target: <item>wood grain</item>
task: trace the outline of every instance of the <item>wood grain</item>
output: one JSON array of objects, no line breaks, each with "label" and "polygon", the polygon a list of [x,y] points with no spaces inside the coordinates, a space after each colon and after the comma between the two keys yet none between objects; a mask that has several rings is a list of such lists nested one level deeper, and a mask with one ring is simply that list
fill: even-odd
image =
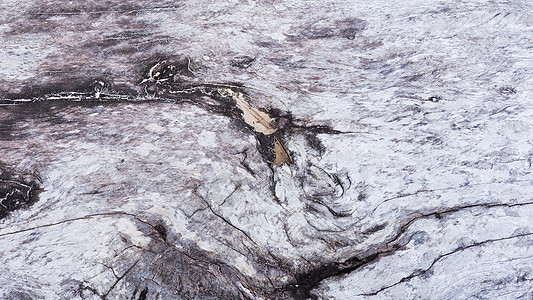
[{"label": "wood grain", "polygon": [[[8,0],[0,2],[0,263],[0,299],[530,299],[532,294],[532,154],[532,4],[527,1],[502,2],[472,1],[307,1],[93,1]],[[243,116],[243,105],[231,96],[242,95],[247,109],[259,123]]]}]

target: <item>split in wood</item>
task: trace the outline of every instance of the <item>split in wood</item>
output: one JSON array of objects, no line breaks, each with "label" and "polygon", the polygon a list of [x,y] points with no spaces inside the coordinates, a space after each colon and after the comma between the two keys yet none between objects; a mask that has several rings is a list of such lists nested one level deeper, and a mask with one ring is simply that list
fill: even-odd
[{"label": "split in wood", "polygon": [[[278,131],[278,128],[274,125],[275,119],[266,113],[254,107],[246,101],[245,96],[242,92],[236,92],[228,87],[219,91],[222,96],[231,97],[235,102],[236,107],[240,110],[243,120],[257,133],[263,134],[268,136],[272,135]],[[274,152],[274,160],[272,163],[273,166],[280,165],[284,163],[291,165],[292,163],[289,153],[285,145],[280,138],[274,136],[273,148],[270,150]]]}]

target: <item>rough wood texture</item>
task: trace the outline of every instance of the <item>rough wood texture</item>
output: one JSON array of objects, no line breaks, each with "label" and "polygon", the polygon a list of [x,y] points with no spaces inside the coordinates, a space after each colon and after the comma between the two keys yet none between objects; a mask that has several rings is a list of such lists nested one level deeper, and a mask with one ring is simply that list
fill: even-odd
[{"label": "rough wood texture", "polygon": [[533,5],[527,1],[348,1],[125,1],[17,1],[5,0],[0,2],[0,265],[0,299],[420,299],[530,299],[533,295],[533,127],[533,75]]}]

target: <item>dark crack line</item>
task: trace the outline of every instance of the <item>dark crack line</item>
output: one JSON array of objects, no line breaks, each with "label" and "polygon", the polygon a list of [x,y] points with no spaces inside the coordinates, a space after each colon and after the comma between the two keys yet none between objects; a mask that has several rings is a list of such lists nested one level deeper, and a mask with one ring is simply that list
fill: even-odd
[{"label": "dark crack line", "polygon": [[104,267],[110,270],[116,279],[120,278],[119,277],[116,273],[113,267],[110,266],[105,263],[101,263]]},{"label": "dark crack line", "polygon": [[[476,204],[464,206],[454,207],[417,216],[409,220],[408,222],[401,226],[397,233],[388,241],[382,245],[386,245],[384,250],[378,251],[371,255],[366,257],[374,257],[374,259],[370,260],[363,265],[367,265],[375,261],[380,257],[385,255],[389,255],[400,249],[404,246],[409,243],[410,239],[402,245],[396,243],[405,233],[412,224],[418,220],[427,218],[432,217],[436,217],[445,214],[449,214],[457,212],[468,209],[479,207],[491,208],[500,207],[511,207],[533,205],[533,202],[526,202],[522,203],[507,204],[497,203],[490,203]],[[331,277],[339,276],[335,274],[324,278],[320,281],[313,287],[311,289],[317,286],[321,281]],[[358,268],[363,266],[361,264]],[[364,257],[363,260],[367,260]],[[345,275],[345,272],[341,273]]]},{"label": "dark crack line", "polygon": [[471,184],[467,186],[459,187],[450,187],[438,189],[426,189],[418,190],[414,192],[411,193],[401,194],[388,198],[384,200],[377,205],[372,212],[373,213],[383,204],[387,202],[392,201],[394,200],[417,195],[423,193],[430,193],[440,191],[444,191],[457,190],[466,189],[471,187],[488,185],[497,184],[503,184],[525,182],[529,182],[529,180],[518,180],[516,181],[505,181],[495,182],[481,183]]},{"label": "dark crack line", "polygon": [[459,252],[472,248],[480,246],[485,244],[508,240],[533,235],[533,233],[523,233],[525,234],[514,235],[509,237],[505,237],[496,239],[490,239],[472,244],[467,246],[462,246],[457,248],[452,251],[439,256],[433,260],[433,262],[425,269],[416,271],[407,276],[404,277],[397,282],[391,285],[386,286],[375,291],[370,293],[366,293],[358,294],[358,296],[375,296],[380,293],[384,291],[400,284],[404,282],[410,281],[412,279],[424,274],[431,270],[437,263],[447,257]]},{"label": "dark crack line", "polygon": [[[400,249],[409,243],[411,239],[410,238],[402,244],[395,244],[379,251],[370,254],[365,256],[354,256],[342,262],[334,262],[326,264],[310,270],[308,272],[295,275],[295,281],[286,285],[280,290],[285,291],[289,291],[295,299],[302,300],[311,298],[316,299],[310,292],[322,282],[327,279],[348,274],[360,268],[371,264],[379,260],[383,256],[390,255],[399,249]],[[331,244],[323,238],[319,238],[329,245]],[[304,258],[311,266],[313,263]]]},{"label": "dark crack line", "polygon": [[274,168],[271,164],[267,164],[270,170],[270,174],[268,180],[270,184],[269,183],[269,188],[272,196],[274,200],[279,206],[281,208],[287,212],[289,212],[289,211],[283,204],[279,198],[277,194],[276,189],[277,183],[275,175],[276,175],[276,172]]},{"label": "dark crack line", "polygon": [[[312,202],[320,205],[326,208],[330,213],[330,214],[336,218],[341,218],[350,217],[356,211],[354,210],[350,211],[352,212],[339,212],[335,210],[323,202],[322,200],[318,199],[318,197],[310,196],[306,194],[306,198],[308,198]],[[339,229],[339,233],[340,232],[344,231],[340,228]]]},{"label": "dark crack line", "polygon": [[180,6],[163,6],[161,7],[153,7],[124,10],[110,10],[88,11],[83,11],[61,12],[41,12],[31,13],[31,15],[36,16],[55,16],[76,15],[80,15],[103,14],[133,14],[142,12],[161,11],[174,11],[180,8]]},{"label": "dark crack line", "polygon": [[[28,228],[0,234],[0,237],[12,235],[31,231],[44,228],[48,228],[83,220],[88,220],[100,217],[125,216],[133,218],[137,221],[147,225],[153,229],[167,246],[166,250],[174,251],[178,252],[188,259],[195,265],[215,276],[208,267],[211,263],[207,261],[193,257],[184,251],[169,243],[165,237],[160,234],[161,229],[157,226],[147,221],[134,214],[121,211],[115,211],[111,212],[90,214],[80,217],[68,219],[52,223],[35,226]],[[96,290],[94,294],[105,300],[109,294],[116,286],[143,258],[139,258],[125,273],[119,276],[112,267],[105,264],[102,264],[112,272],[116,280],[107,292],[103,294],[99,294]],[[236,227],[223,217],[213,211],[208,202],[206,203],[212,212],[234,228],[241,232],[251,241],[256,245],[258,244],[245,232]],[[116,257],[128,249],[135,248],[145,251],[155,253],[151,250],[145,249],[136,245],[130,245],[113,256]],[[240,187],[240,185],[236,185],[234,189],[224,200],[224,201],[231,197]],[[239,272],[229,265],[223,264],[238,274]],[[269,277],[270,284],[272,283]],[[248,247],[246,248],[250,251]]]},{"label": "dark crack line", "polygon": [[240,163],[243,169],[248,172],[248,173],[254,177],[256,177],[256,172],[252,170],[248,163],[246,161],[248,157],[248,147],[240,152],[236,153],[238,154],[242,154],[243,156],[242,160],[240,160]]},{"label": "dark crack line", "polygon": [[296,247],[295,245],[296,245],[292,239],[292,238],[289,233],[289,231],[288,224],[286,223],[283,224],[283,229],[288,241],[289,242],[291,246]]},{"label": "dark crack line", "polygon": [[509,108],[516,106],[517,105],[508,105],[504,107],[503,108],[494,110],[494,111],[489,114],[489,117],[493,117],[491,116],[498,114],[502,112],[504,112]]},{"label": "dark crack line", "polygon": [[0,237],[31,231],[38,229],[56,226],[80,220],[86,220],[99,217],[103,217],[121,215],[132,217],[144,223],[147,223],[141,220],[135,215],[130,213],[119,211],[114,212],[102,213],[91,214],[76,218],[68,219],[53,223],[45,224],[32,227],[28,228],[0,234]]},{"label": "dark crack line", "polygon": [[399,239],[407,230],[412,224],[418,220],[427,218],[432,217],[441,217],[441,215],[450,214],[469,209],[482,207],[485,208],[510,207],[524,206],[533,205],[533,202],[525,202],[521,203],[515,203],[511,204],[507,203],[484,203],[467,205],[448,208],[427,213],[416,216],[411,219],[403,225],[399,229],[397,234],[389,241],[385,244],[389,244]]},{"label": "dark crack line", "polygon": [[228,220],[223,216],[216,212],[214,210],[211,205],[208,201],[201,197],[199,198],[207,205],[209,209],[212,213],[223,221],[230,226],[235,229],[242,233],[243,235],[255,245],[258,247],[260,246],[252,239],[248,233],[241,229],[236,226]]},{"label": "dark crack line", "polygon": [[292,124],[292,129],[295,131],[302,132],[300,131],[307,132],[312,132],[316,134],[322,134],[337,135],[344,134],[342,135],[351,134],[375,134],[377,133],[365,131],[343,131],[331,128],[329,126],[319,125],[304,125],[296,124],[296,122],[303,122],[305,121],[298,120],[294,120]]},{"label": "dark crack line", "polygon": [[[143,80],[145,89],[149,87],[154,94],[151,98],[146,91],[147,96],[143,97],[127,95],[104,94],[99,91],[93,93],[75,92],[66,92],[46,95],[40,98],[8,100],[0,100],[0,105],[23,104],[29,102],[54,101],[89,102],[121,102],[126,103],[157,102],[188,103],[199,107],[209,112],[213,112],[228,117],[237,123],[239,128],[247,129],[255,136],[257,143],[257,148],[274,173],[271,164],[277,161],[279,153],[275,151],[276,142],[283,147],[283,135],[288,131],[292,124],[290,119],[285,120],[288,122],[287,128],[279,127],[275,124],[271,124],[266,120],[268,127],[275,132],[265,133],[246,120],[246,113],[257,111],[251,104],[249,109],[241,107],[239,96],[248,97],[245,91],[245,87],[241,85],[231,84],[201,83],[175,83],[169,78],[165,78],[158,81],[150,73],[150,78]],[[244,169],[253,176],[257,175],[246,162],[247,156],[245,151],[243,160],[239,162]],[[290,155],[287,162],[281,157],[279,163],[290,163]],[[273,195],[274,201],[280,202],[274,191]],[[225,94],[224,88],[228,89],[233,93]],[[318,126],[322,131],[327,129],[327,126]],[[272,115],[276,119],[285,119],[281,116]],[[213,101],[204,101],[206,96]],[[162,80],[171,80],[167,82],[159,82]],[[276,110],[275,115],[280,112]],[[285,150],[286,155],[289,152]]]},{"label": "dark crack line", "polygon": [[[468,209],[479,207],[491,208],[500,207],[513,207],[533,205],[533,202],[525,202],[511,204],[491,203],[477,204],[455,207],[416,216],[400,227],[396,234],[388,241],[384,242],[381,247],[376,247],[374,251],[367,251],[368,255],[355,256],[342,263],[331,263],[317,268],[303,274],[295,275],[296,281],[286,286],[284,290],[291,291],[296,299],[307,299],[311,297],[311,290],[317,287],[323,281],[330,278],[350,273],[360,268],[371,264],[379,260],[381,257],[393,254],[397,250],[401,249],[410,242],[411,237],[399,244],[398,241],[406,232],[411,225],[418,220],[431,217],[436,217],[445,214],[449,214]],[[327,241],[323,240],[326,244],[330,244]]]},{"label": "dark crack line", "polygon": [[294,299],[303,300],[312,298],[317,299],[311,295],[311,290],[320,284],[324,280],[333,277],[347,274],[365,265],[367,265],[379,258],[379,254],[374,254],[361,259],[354,257],[343,263],[330,263],[326,264],[302,274],[296,274],[294,282],[288,284],[280,289],[280,291],[288,291]]},{"label": "dark crack line", "polygon": [[[81,217],[69,219],[53,223],[36,226],[11,232],[5,233],[0,234],[0,237],[12,235],[44,228],[52,227],[77,221],[82,220],[88,220],[93,218],[115,216],[119,215],[131,217],[136,220],[151,227],[155,232],[159,232],[158,231],[157,225],[154,225],[149,222],[142,219],[134,214],[120,211],[113,212],[92,214]],[[195,262],[199,261],[182,250],[171,244],[162,238],[163,241],[170,247],[174,249],[193,261]],[[141,250],[151,252],[148,250],[143,248],[136,245],[132,245],[124,249],[114,256],[115,257],[121,254],[121,253],[129,248],[133,247],[137,248]]]},{"label": "dark crack line", "polygon": [[394,200],[412,196],[415,196],[421,193],[429,193],[444,190],[449,190],[454,188],[446,188],[444,189],[440,189],[428,190],[422,189],[424,190],[418,190],[412,193],[399,194],[399,195],[392,197],[386,199],[379,203],[374,209],[372,213],[376,213],[374,212],[383,204]]},{"label": "dark crack line", "polygon": [[107,297],[109,294],[122,279],[138,264],[141,259],[139,259],[133,264],[119,277],[117,279],[110,288],[104,295],[103,293],[102,299],[107,299]]},{"label": "dark crack line", "polygon": [[137,245],[132,244],[117,252],[116,253],[113,257],[114,258],[118,257],[120,255],[129,249],[134,248],[136,248],[140,250],[147,251],[147,250]]},{"label": "dark crack line", "polygon": [[[223,240],[217,238],[216,240],[227,247],[238,253],[244,257],[248,258],[249,256],[245,254],[236,248],[231,244]],[[250,255],[254,255],[253,254],[251,251],[247,246],[246,249]]]},{"label": "dark crack line", "polygon": [[224,205],[229,198],[241,187],[241,185],[239,182],[237,185],[236,183],[234,190],[226,197],[225,197],[223,201],[218,205],[219,207]]},{"label": "dark crack line", "polygon": [[199,208],[194,211],[192,211],[194,212],[190,215],[185,214],[185,215],[188,219],[192,219],[193,216],[197,213],[201,211],[203,211],[209,208],[207,207],[202,207],[204,208]]},{"label": "dark crack line", "polygon": [[[0,234],[0,237],[12,235],[35,230],[43,228],[47,228],[69,223],[76,221],[83,220],[87,220],[99,217],[104,217],[115,216],[119,215],[131,217],[138,221],[151,227],[157,232],[157,226],[150,223],[144,220],[133,214],[125,212],[118,211],[114,212],[92,214],[81,217],[69,219],[53,223],[41,225],[6,233]],[[163,242],[171,249],[175,250],[189,259],[196,265],[207,270],[209,269],[199,263],[209,264],[209,262],[195,258],[190,255],[189,254],[166,241],[162,238]],[[114,256],[115,257],[119,255],[124,251],[129,248],[134,247],[147,252],[154,252],[149,250],[142,248],[136,245],[131,245],[133,246],[127,247]]]}]

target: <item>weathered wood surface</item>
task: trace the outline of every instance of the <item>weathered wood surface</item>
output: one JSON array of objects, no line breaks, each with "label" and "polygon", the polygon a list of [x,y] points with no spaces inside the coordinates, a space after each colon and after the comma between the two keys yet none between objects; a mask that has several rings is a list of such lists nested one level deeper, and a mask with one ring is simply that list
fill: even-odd
[{"label": "weathered wood surface", "polygon": [[[0,212],[0,298],[5,299],[448,299],[531,299],[533,295],[533,152],[532,131],[533,103],[533,5],[527,1],[328,1],[45,1],[5,1],[0,2],[0,198],[2,205]],[[262,133],[242,117],[242,108],[227,95],[243,92],[256,115],[264,116]],[[270,124],[266,114],[277,119]]]}]

